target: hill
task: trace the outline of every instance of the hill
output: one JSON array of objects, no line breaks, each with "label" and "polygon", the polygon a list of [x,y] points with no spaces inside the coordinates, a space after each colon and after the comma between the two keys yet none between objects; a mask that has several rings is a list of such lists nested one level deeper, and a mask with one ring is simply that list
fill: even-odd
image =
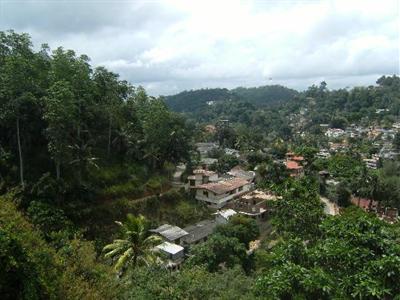
[{"label": "hill", "polygon": [[164,97],[166,104],[173,110],[179,112],[195,112],[203,109],[210,105],[214,104],[218,102],[231,100],[247,102],[259,107],[266,106],[272,106],[282,104],[287,102],[294,98],[298,93],[297,91],[278,85],[271,85],[269,86],[254,87],[250,88],[240,87],[231,90],[219,88],[211,89],[203,89],[187,91],[184,91],[175,95]]}]

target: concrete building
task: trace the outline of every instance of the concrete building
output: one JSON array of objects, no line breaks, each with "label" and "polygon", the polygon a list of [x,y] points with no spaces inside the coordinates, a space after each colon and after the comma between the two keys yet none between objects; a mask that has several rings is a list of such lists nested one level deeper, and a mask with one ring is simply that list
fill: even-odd
[{"label": "concrete building", "polygon": [[197,200],[205,202],[208,205],[213,208],[222,208],[227,203],[231,200],[247,192],[252,188],[252,184],[246,180],[238,178],[229,179],[215,182],[210,182],[196,186],[196,192],[195,197]]}]

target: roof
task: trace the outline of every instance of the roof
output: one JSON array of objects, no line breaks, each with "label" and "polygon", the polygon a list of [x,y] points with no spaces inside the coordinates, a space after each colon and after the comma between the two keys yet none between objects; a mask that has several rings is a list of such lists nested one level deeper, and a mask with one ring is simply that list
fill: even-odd
[{"label": "roof", "polygon": [[255,177],[255,172],[251,171],[247,171],[243,170],[240,166],[237,166],[233,168],[227,173],[230,175],[240,178],[250,181],[252,181]]},{"label": "roof", "polygon": [[215,213],[215,215],[219,215],[226,219],[228,219],[232,216],[238,213],[235,210],[231,209],[222,209]]},{"label": "roof", "polygon": [[304,157],[302,156],[293,156],[291,159],[294,161],[303,161],[304,159]]},{"label": "roof", "polygon": [[195,169],[197,170],[193,170],[193,174],[203,174],[205,176],[210,176],[218,174],[215,172],[202,169]]},{"label": "roof", "polygon": [[182,241],[188,244],[190,244],[202,239],[208,236],[213,233],[214,229],[217,225],[216,221],[214,220],[204,220],[194,225],[189,226],[184,228],[184,230],[188,232],[188,235],[182,238]]},{"label": "roof", "polygon": [[178,239],[189,234],[187,232],[179,227],[167,224],[164,224],[157,228],[149,231],[157,233],[159,234],[165,238],[170,241],[173,241]]},{"label": "roof", "polygon": [[269,192],[268,193],[258,189],[242,196],[238,201],[246,201],[257,200],[257,203],[264,202],[262,201],[270,200],[274,201],[279,199],[280,197],[277,196]]},{"label": "roof", "polygon": [[235,190],[235,189],[246,185],[250,183],[246,180],[239,178],[234,178],[232,179],[227,179],[229,180],[215,182],[204,184],[198,186],[199,189],[205,189],[213,192],[217,194],[221,194]]},{"label": "roof", "polygon": [[165,242],[155,247],[165,252],[173,255],[180,252],[184,250],[184,248],[183,247],[173,243],[167,242]]},{"label": "roof", "polygon": [[302,168],[302,166],[300,166],[297,162],[289,160],[287,162],[286,160],[286,165],[287,169],[292,170],[297,170]]}]

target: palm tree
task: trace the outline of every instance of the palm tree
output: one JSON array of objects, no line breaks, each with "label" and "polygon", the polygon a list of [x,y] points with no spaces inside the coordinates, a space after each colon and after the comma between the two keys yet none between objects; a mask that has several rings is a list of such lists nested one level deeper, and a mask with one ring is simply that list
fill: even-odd
[{"label": "palm tree", "polygon": [[115,270],[121,273],[129,266],[134,268],[139,264],[149,265],[155,262],[157,257],[157,253],[153,248],[163,240],[160,237],[155,235],[151,235],[148,229],[148,223],[145,217],[141,215],[136,217],[128,213],[126,222],[122,223],[117,221],[115,222],[121,227],[123,235],[123,239],[116,239],[110,244],[105,246],[103,250],[105,252],[105,258],[111,258],[116,261]]}]

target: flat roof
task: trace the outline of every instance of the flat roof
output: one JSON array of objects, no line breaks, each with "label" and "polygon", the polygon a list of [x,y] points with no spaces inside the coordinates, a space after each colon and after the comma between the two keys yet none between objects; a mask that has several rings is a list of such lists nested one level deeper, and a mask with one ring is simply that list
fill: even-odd
[{"label": "flat roof", "polygon": [[180,252],[184,250],[184,248],[183,247],[176,244],[172,243],[166,241],[166,242],[163,243],[155,247],[165,252],[173,255]]},{"label": "flat roof", "polygon": [[173,241],[182,237],[188,235],[188,232],[180,228],[180,227],[168,224],[164,224],[157,228],[149,231],[157,233],[159,234],[165,238],[171,241]]},{"label": "flat roof", "polygon": [[232,178],[234,179],[230,179],[222,181],[214,182],[200,185],[196,188],[203,189],[205,189],[215,193],[216,194],[222,194],[236,189],[237,188],[244,186],[249,184],[250,183],[246,180],[239,178]]},{"label": "flat roof", "polygon": [[204,220],[196,224],[186,227],[183,229],[189,233],[187,236],[183,237],[182,241],[188,244],[190,244],[202,239],[208,236],[213,233],[214,229],[217,225],[216,221],[214,220]]}]

